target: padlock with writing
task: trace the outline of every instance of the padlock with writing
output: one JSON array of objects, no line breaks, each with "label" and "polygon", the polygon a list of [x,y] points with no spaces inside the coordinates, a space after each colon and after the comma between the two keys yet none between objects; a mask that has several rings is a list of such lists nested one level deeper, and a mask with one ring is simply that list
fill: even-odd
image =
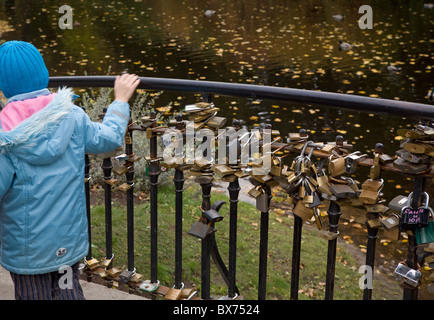
[{"label": "padlock with writing", "polygon": [[401,212],[400,227],[401,229],[416,228],[422,228],[427,226],[429,222],[429,217],[431,212],[428,206],[429,201],[429,197],[428,193],[424,192],[423,194],[425,198],[425,205],[416,209],[411,207],[413,192],[411,192],[408,197],[407,204],[403,207]]}]

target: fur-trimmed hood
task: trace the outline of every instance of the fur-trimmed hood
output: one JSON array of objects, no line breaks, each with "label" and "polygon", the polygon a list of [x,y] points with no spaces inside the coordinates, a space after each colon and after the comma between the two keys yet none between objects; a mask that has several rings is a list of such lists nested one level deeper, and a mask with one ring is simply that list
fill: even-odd
[{"label": "fur-trimmed hood", "polygon": [[[71,88],[60,88],[49,103],[41,110],[35,113],[20,123],[11,130],[7,132],[0,131],[0,152],[5,154],[9,153],[14,155],[24,161],[37,165],[45,165],[54,162],[62,155],[69,143],[74,129],[73,123],[64,120],[68,118],[74,105],[72,102],[74,94]],[[70,128],[62,128],[61,133],[58,129],[61,123],[66,126],[69,124]]]}]

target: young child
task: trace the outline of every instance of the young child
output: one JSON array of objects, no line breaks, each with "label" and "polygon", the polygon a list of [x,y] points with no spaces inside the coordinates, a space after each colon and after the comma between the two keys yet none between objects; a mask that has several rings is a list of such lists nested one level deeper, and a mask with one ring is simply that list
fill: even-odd
[{"label": "young child", "polygon": [[[80,260],[86,256],[89,248],[84,185],[84,155],[108,152],[122,146],[130,114],[128,102],[141,80],[135,75],[125,74],[117,77],[114,86],[115,101],[109,106],[102,123],[92,122],[83,110],[73,104],[73,90],[61,87],[55,94],[47,89],[49,74],[42,57],[38,50],[30,43],[18,41],[9,41],[0,46],[0,89],[8,100],[0,115],[0,259],[2,266],[10,272],[14,282],[16,299],[85,299],[79,283],[77,267]],[[65,281],[68,277],[74,281]]]}]

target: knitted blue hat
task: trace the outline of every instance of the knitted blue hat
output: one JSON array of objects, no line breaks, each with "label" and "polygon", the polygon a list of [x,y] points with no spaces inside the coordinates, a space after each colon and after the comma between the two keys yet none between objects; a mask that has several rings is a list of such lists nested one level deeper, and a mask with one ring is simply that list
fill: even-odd
[{"label": "knitted blue hat", "polygon": [[6,98],[9,98],[16,95],[43,89],[48,86],[49,74],[42,57],[39,51],[30,43],[21,41],[9,41],[0,46],[0,89]]}]

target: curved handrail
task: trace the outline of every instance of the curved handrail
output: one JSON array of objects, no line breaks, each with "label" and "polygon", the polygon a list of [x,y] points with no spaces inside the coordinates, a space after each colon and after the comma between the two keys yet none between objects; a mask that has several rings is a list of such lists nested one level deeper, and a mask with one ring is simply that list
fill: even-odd
[{"label": "curved handrail", "polygon": [[[367,97],[347,94],[279,87],[209,81],[163,78],[140,77],[141,82],[138,88],[155,90],[205,93],[256,99],[262,99],[279,100],[319,105],[356,111],[412,118],[434,121],[434,105],[386,99]],[[69,86],[72,87],[112,87],[116,76],[60,76],[58,77],[50,77],[49,87]]]}]

